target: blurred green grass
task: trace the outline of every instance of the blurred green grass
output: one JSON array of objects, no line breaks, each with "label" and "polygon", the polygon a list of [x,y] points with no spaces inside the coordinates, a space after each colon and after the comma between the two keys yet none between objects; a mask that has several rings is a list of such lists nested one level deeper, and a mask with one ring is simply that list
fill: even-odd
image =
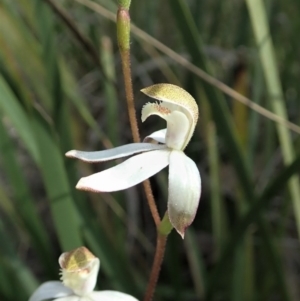
[{"label": "blurred green grass", "polygon": [[[24,301],[41,281],[58,279],[58,257],[61,252],[83,245],[88,246],[101,260],[98,289],[115,289],[130,293],[141,299],[146,285],[152,261],[155,241],[155,228],[141,188],[137,186],[127,191],[100,195],[83,193],[75,190],[76,181],[82,176],[109,166],[105,164],[90,166],[65,159],[64,153],[71,149],[96,150],[131,142],[114,22],[107,15],[82,4],[90,1],[52,0],[64,14],[59,14],[46,0],[0,0],[0,276],[0,301]],[[300,156],[298,135],[236,102],[186,69],[150,43],[133,34],[131,47],[133,80],[138,115],[146,99],[139,93],[140,89],[153,83],[168,82],[180,85],[194,95],[199,105],[200,119],[194,136],[186,151],[195,161],[202,175],[203,191],[197,216],[184,242],[173,232],[170,237],[155,300],[296,300],[300,299],[299,282],[299,178]],[[201,68],[252,100],[297,124],[300,122],[299,87],[298,82],[300,70],[298,62],[299,44],[297,37],[300,22],[296,12],[300,5],[294,1],[238,1],[232,2],[208,1],[160,1],[132,0],[131,19],[136,26]],[[166,171],[151,179],[160,212],[165,211],[167,190]],[[139,121],[142,138],[163,125],[154,118],[143,124]],[[99,0],[93,3],[115,13],[117,5],[113,1]],[[261,41],[267,31],[266,42]]]}]

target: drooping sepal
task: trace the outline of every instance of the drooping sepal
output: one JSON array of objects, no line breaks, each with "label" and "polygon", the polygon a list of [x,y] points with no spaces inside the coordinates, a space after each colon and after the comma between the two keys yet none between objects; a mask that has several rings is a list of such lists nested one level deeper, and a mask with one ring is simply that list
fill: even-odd
[{"label": "drooping sepal", "polygon": [[195,163],[181,151],[173,150],[170,155],[169,176],[169,186],[168,209],[168,214],[172,224],[176,230],[183,238],[187,227],[192,223],[195,217],[199,203],[201,191],[201,180],[199,171]]}]

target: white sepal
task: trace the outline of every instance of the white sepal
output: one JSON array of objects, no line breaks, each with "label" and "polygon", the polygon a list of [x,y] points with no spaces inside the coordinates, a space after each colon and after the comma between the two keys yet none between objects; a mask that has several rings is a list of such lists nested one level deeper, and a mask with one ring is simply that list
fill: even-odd
[{"label": "white sepal", "polygon": [[29,300],[30,301],[40,301],[50,299],[58,298],[72,295],[73,291],[70,289],[64,286],[61,282],[57,281],[48,281],[39,286],[36,291],[32,294]]},{"label": "white sepal", "polygon": [[140,154],[130,158],[122,163],[104,171],[92,175],[87,177],[81,178],[76,187],[78,189],[96,192],[109,192],[122,190],[133,186],[147,179],[157,173],[169,164],[169,149],[168,151],[164,145],[164,149],[160,150],[156,150]]},{"label": "white sepal", "polygon": [[169,163],[169,187],[168,208],[168,212],[171,223],[183,239],[186,228],[193,222],[198,207],[201,191],[201,180],[198,168],[197,168],[196,164],[181,151],[173,150],[170,154]]},{"label": "white sepal", "polygon": [[69,151],[65,155],[70,158],[76,158],[82,161],[92,163],[102,162],[111,160],[124,157],[130,156],[137,153],[149,151],[153,150],[162,149],[163,146],[151,144],[152,143],[133,143],[129,144],[110,149],[101,151],[90,152],[74,150]]}]

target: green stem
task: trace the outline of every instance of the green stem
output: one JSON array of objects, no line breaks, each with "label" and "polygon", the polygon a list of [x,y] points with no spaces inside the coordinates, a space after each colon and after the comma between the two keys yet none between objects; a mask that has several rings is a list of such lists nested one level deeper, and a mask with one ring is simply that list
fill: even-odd
[{"label": "green stem", "polygon": [[129,11],[120,7],[117,13],[117,35],[119,48],[121,57],[123,74],[125,87],[126,98],[129,117],[130,124],[134,142],[139,142],[140,140],[139,131],[136,117],[136,113],[134,103],[134,97],[133,92],[131,71],[130,48],[130,18]]}]

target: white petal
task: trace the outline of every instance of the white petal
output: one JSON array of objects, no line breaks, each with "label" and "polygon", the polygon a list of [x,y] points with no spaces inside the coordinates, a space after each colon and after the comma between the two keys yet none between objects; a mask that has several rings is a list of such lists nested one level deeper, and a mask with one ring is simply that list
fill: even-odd
[{"label": "white petal", "polygon": [[145,136],[144,142],[152,142],[154,140],[160,143],[161,143],[165,144],[165,140],[167,129],[164,129],[157,131],[146,137]]},{"label": "white petal", "polygon": [[137,153],[155,150],[163,148],[163,146],[153,144],[149,143],[133,143],[129,144],[110,149],[106,150],[93,152],[89,152],[74,150],[69,151],[65,155],[70,158],[76,158],[86,162],[94,163],[107,161],[132,155]]},{"label": "white petal", "polygon": [[49,299],[62,297],[67,296],[74,294],[72,290],[64,286],[61,282],[57,281],[50,281],[44,283],[38,287],[36,291],[32,294],[29,300],[30,301],[40,301]]},{"label": "white petal", "polygon": [[101,291],[99,292],[93,292],[87,297],[89,297],[94,301],[138,301],[137,299],[127,294],[116,291]]},{"label": "white petal", "polygon": [[199,171],[195,163],[182,152],[180,151],[173,150],[170,155],[169,176],[169,188],[168,211],[169,217],[172,224],[183,239],[186,228],[193,222],[199,203],[201,191],[201,180]]},{"label": "white petal", "polygon": [[109,192],[122,190],[133,186],[141,182],[157,173],[169,164],[169,157],[170,151],[164,147],[166,149],[148,152],[137,155],[129,159],[118,165],[106,170],[81,179],[75,187],[79,189],[97,192]]}]

